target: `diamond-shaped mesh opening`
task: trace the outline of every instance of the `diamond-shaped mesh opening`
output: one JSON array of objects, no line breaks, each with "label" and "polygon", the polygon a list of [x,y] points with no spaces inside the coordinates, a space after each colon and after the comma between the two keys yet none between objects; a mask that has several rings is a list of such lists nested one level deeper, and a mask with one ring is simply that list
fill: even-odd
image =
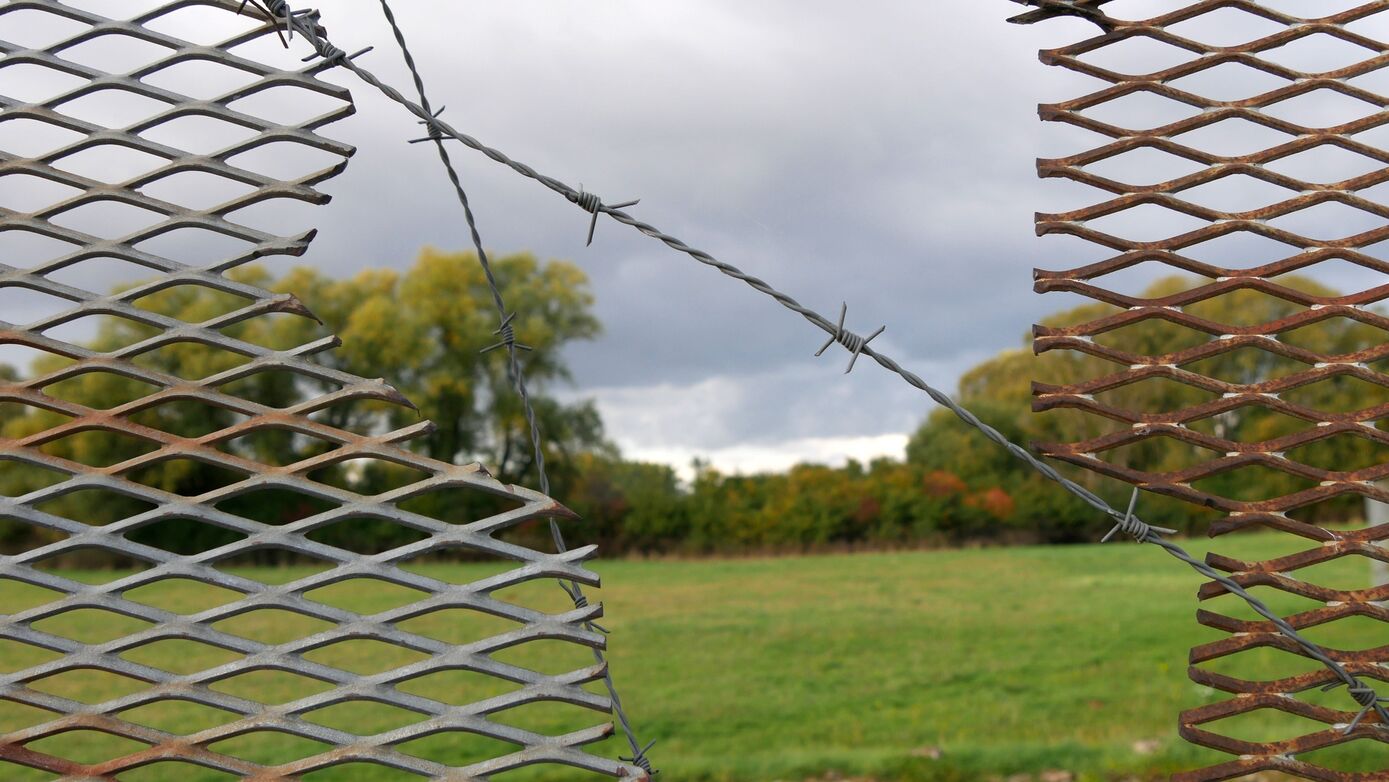
[{"label": "diamond-shaped mesh opening", "polygon": [[227,546],[245,538],[245,534],[194,519],[178,518],[167,518],[139,528],[126,534],[126,538],[134,542],[161,548],[175,554],[184,555],[200,554]]},{"label": "diamond-shaped mesh opening", "polygon": [[306,782],[419,782],[425,777],[413,773],[371,762],[349,762],[313,771],[301,777]]},{"label": "diamond-shaped mesh opening", "polygon": [[0,580],[0,603],[6,607],[9,613],[20,613],[52,600],[61,595],[59,591],[42,587],[16,580],[7,578]]},{"label": "diamond-shaped mesh opening", "polygon": [[1152,185],[1182,177],[1200,170],[1204,167],[1198,162],[1150,147],[1142,147],[1112,155],[1083,166],[1086,172],[1112,181],[1133,185]]},{"label": "diamond-shaped mesh opening", "polygon": [[221,155],[231,150],[243,148],[248,141],[260,135],[259,131],[233,122],[200,115],[178,117],[140,131],[140,137],[162,145],[197,155]]},{"label": "diamond-shaped mesh opening", "polygon": [[193,209],[206,210],[232,201],[257,190],[254,186],[204,172],[184,171],[165,176],[141,186],[140,191],[153,198],[183,204]]},{"label": "diamond-shaped mesh opening", "polygon": [[9,13],[0,18],[0,38],[24,47],[44,48],[60,42],[86,29],[86,25],[79,21],[71,19],[39,9],[26,8]]},{"label": "diamond-shaped mesh opening", "polygon": [[109,467],[158,450],[161,445],[152,440],[123,433],[101,430],[87,430],[44,442],[38,447],[42,452],[92,467]]},{"label": "diamond-shaped mesh opening", "polygon": [[248,419],[247,415],[195,400],[174,399],[145,406],[127,417],[131,422],[180,437],[189,438],[200,438],[244,422]]},{"label": "diamond-shaped mesh opening", "polygon": [[85,644],[100,644],[150,628],[151,622],[101,609],[81,608],[66,611],[32,622],[31,626],[38,630]]},{"label": "diamond-shaped mesh opening", "polygon": [[334,626],[331,622],[282,609],[257,609],[214,623],[213,627],[228,634],[264,644],[277,645],[304,638],[330,630]]},{"label": "diamond-shaped mesh opening", "polygon": [[1382,169],[1384,164],[1376,160],[1331,144],[1322,144],[1314,146],[1305,146],[1302,150],[1280,157],[1265,164],[1266,168],[1276,173],[1317,185],[1328,186],[1351,180]]},{"label": "diamond-shaped mesh opening", "polygon": [[54,159],[52,165],[56,168],[85,178],[113,184],[127,181],[146,173],[162,168],[169,163],[166,159],[155,154],[115,143],[92,145]]},{"label": "diamond-shaped mesh opening", "polygon": [[387,519],[357,517],[348,519],[314,530],[305,536],[311,540],[362,554],[377,554],[421,541],[429,537],[428,533],[398,525]]},{"label": "diamond-shaped mesh opening", "polygon": [[112,409],[149,395],[161,387],[125,375],[98,369],[77,372],[63,372],[65,378],[43,387],[44,394],[61,400],[91,406],[100,406],[99,409]]},{"label": "diamond-shaped mesh opening", "polygon": [[1340,376],[1285,392],[1279,396],[1287,402],[1324,413],[1348,413],[1376,408],[1389,402],[1389,389],[1379,383],[1374,383],[1351,376]]},{"label": "diamond-shaped mesh opening", "polygon": [[1157,413],[1199,405],[1220,398],[1220,394],[1208,391],[1165,378],[1150,378],[1113,389],[1092,394],[1093,398],[1101,404],[1136,413]]},{"label": "diamond-shaped mesh opening", "polygon": [[119,712],[116,716],[127,722],[178,735],[190,735],[229,724],[241,720],[241,715],[233,712],[183,700],[165,700],[132,708]]},{"label": "diamond-shaped mesh opening", "polygon": [[1212,450],[1181,442],[1169,437],[1165,437],[1104,450],[1096,455],[1107,463],[1145,472],[1169,473],[1197,466],[1220,454]]},{"label": "diamond-shaped mesh opening", "polygon": [[1287,450],[1286,455],[1297,462],[1328,471],[1355,471],[1381,464],[1389,463],[1389,444],[1365,437],[1346,434]]},{"label": "diamond-shaped mesh opening", "polygon": [[1080,109],[1077,113],[1101,122],[1121,125],[1130,124],[1146,129],[1164,127],[1200,114],[1199,107],[1167,98],[1140,88],[1113,99]]},{"label": "diamond-shaped mesh opening", "polygon": [[418,590],[372,578],[359,578],[346,580],[306,592],[305,597],[327,605],[365,615],[373,614],[410,604],[425,598],[427,594]]},{"label": "diamond-shaped mesh opening", "polygon": [[428,654],[371,639],[354,639],[340,642],[317,648],[305,654],[305,659],[359,675],[372,675],[401,668],[428,658]]},{"label": "diamond-shaped mesh opening", "polygon": [[1377,56],[1379,52],[1326,33],[1315,33],[1297,39],[1283,46],[1261,52],[1260,58],[1298,71],[1315,74],[1338,70]]},{"label": "diamond-shaped mesh opening", "polygon": [[61,657],[61,653],[53,651],[36,646],[11,640],[2,640],[0,644],[0,673],[13,673],[31,668],[54,660]]},{"label": "diamond-shaped mesh opening", "polygon": [[0,308],[5,314],[6,320],[16,323],[32,323],[72,309],[74,302],[60,296],[36,291],[30,288],[10,285],[0,288]]},{"label": "diamond-shaped mesh opening", "polygon": [[339,504],[308,494],[285,489],[269,488],[246,492],[216,504],[218,509],[264,524],[277,525],[287,524],[335,509]]},{"label": "diamond-shaped mesh opening", "polygon": [[112,128],[125,128],[168,111],[169,103],[130,90],[112,87],[90,91],[77,97],[51,102],[57,111],[65,115],[90,124]]},{"label": "diamond-shaped mesh opening", "polygon": [[121,773],[121,782],[172,782],[184,780],[196,780],[196,782],[224,782],[244,778],[231,773],[207,768],[190,762],[178,761],[164,761],[141,766]]},{"label": "diamond-shaped mesh opening", "polygon": [[80,669],[60,673],[31,681],[29,685],[32,689],[62,698],[88,704],[96,704],[128,696],[147,688],[147,683],[133,678],[101,670],[89,669]]},{"label": "diamond-shaped mesh opening", "polygon": [[334,688],[332,684],[311,677],[279,670],[256,670],[215,681],[209,687],[216,691],[270,706],[288,703],[326,692]]},{"label": "diamond-shaped mesh opening", "polygon": [[1231,118],[1208,124],[1173,136],[1174,140],[1186,146],[1224,157],[1240,157],[1270,149],[1294,140],[1295,136],[1242,118]]},{"label": "diamond-shaped mesh opening", "polygon": [[1180,192],[1180,197],[1196,205],[1227,212],[1245,212],[1262,209],[1282,202],[1298,194],[1286,188],[1246,175],[1241,174],[1217,179]]},{"label": "diamond-shaped mesh opening", "polygon": [[241,659],[241,654],[198,642],[180,639],[169,639],[140,646],[120,654],[124,659],[180,675],[188,675],[218,667]]},{"label": "diamond-shaped mesh opening", "polygon": [[405,754],[450,766],[461,767],[480,762],[492,757],[504,756],[520,749],[515,745],[488,737],[462,731],[446,731],[431,736],[397,744],[396,748]]},{"label": "diamond-shaped mesh opening", "polygon": [[61,58],[89,67],[115,73],[125,73],[170,55],[172,50],[159,44],[128,35],[114,33],[103,35],[98,35],[89,40],[62,48]]},{"label": "diamond-shaped mesh opening", "polygon": [[1350,318],[1338,317],[1322,319],[1310,324],[1282,332],[1279,336],[1279,342],[1325,355],[1334,356],[1355,353],[1383,344],[1389,333],[1382,328]]},{"label": "diamond-shaped mesh opening", "polygon": [[1384,219],[1378,215],[1340,203],[1321,203],[1269,220],[1269,224],[1280,230],[1288,231],[1321,241],[1334,241],[1359,235],[1383,225]]},{"label": "diamond-shaped mesh opening", "polygon": [[25,749],[67,759],[87,765],[100,763],[136,753],[148,748],[147,744],[102,731],[83,729],[66,731],[25,743]]},{"label": "diamond-shaped mesh opening", "polygon": [[1319,749],[1298,753],[1299,759],[1318,767],[1338,771],[1363,774],[1382,771],[1388,751],[1383,742],[1365,738],[1359,738],[1354,740]]},{"label": "diamond-shaped mesh opening", "polygon": [[53,712],[19,703],[5,702],[0,708],[0,728],[9,732],[19,731],[48,722],[60,716]]},{"label": "diamond-shaped mesh opening", "polygon": [[245,170],[265,176],[290,181],[296,180],[339,163],[340,158],[330,152],[312,147],[297,141],[274,141],[228,156],[227,162]]},{"label": "diamond-shaped mesh opening", "polygon": [[1284,27],[1277,22],[1237,8],[1222,7],[1175,23],[1164,29],[1172,33],[1212,47],[1231,47],[1250,43],[1281,31]]},{"label": "diamond-shaped mesh opening", "polygon": [[1329,728],[1327,723],[1305,717],[1275,707],[1261,707],[1224,718],[1203,726],[1208,730],[1241,741],[1260,743],[1281,742]]},{"label": "diamond-shaped mesh opening", "polygon": [[143,83],[202,100],[211,100],[258,81],[262,78],[257,74],[206,60],[196,59],[185,59],[141,77]]},{"label": "diamond-shaped mesh opening", "polygon": [[308,124],[312,121],[340,110],[346,105],[342,100],[311,90],[295,86],[275,86],[267,89],[261,89],[227,104],[232,110],[256,115],[276,124]]},{"label": "diamond-shaped mesh opening", "polygon": [[301,715],[305,720],[321,726],[362,736],[370,736],[388,732],[414,724],[426,718],[423,714],[380,702],[369,700],[352,700],[326,707],[312,710]]},{"label": "diamond-shaped mesh opening", "polygon": [[1381,106],[1328,88],[1320,88],[1307,91],[1265,107],[1262,112],[1269,116],[1303,126],[1320,129],[1335,127],[1377,114],[1382,110]]},{"label": "diamond-shaped mesh opening", "polygon": [[77,188],[59,183],[43,177],[19,173],[7,173],[0,176],[0,184],[4,185],[4,192],[0,194],[0,207],[23,213],[38,212],[68,199],[82,191]]},{"label": "diamond-shaped mesh opening", "polygon": [[0,67],[0,93],[23,103],[43,104],[70,92],[87,81],[81,77],[45,66],[28,63],[11,63]]},{"label": "diamond-shaped mesh opening", "polygon": [[1215,102],[1231,103],[1249,100],[1288,85],[1288,79],[1241,63],[1226,62],[1171,81],[1169,85],[1179,90],[1204,97]]},{"label": "diamond-shaped mesh opening", "polygon": [[332,745],[279,731],[263,730],[249,732],[230,739],[214,743],[208,746],[218,753],[265,765],[276,765],[316,755],[331,749]]},{"label": "diamond-shaped mesh opening", "polygon": [[310,437],[286,428],[276,427],[263,427],[248,433],[223,440],[215,444],[218,450],[251,459],[268,466],[282,466],[292,464],[309,457],[327,453],[337,448],[340,444],[319,438]]}]

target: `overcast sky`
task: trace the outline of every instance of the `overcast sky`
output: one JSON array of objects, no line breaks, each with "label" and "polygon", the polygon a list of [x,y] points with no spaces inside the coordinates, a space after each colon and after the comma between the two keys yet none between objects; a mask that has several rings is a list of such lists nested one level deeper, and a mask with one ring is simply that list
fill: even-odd
[{"label": "overcast sky", "polygon": [[[700,2],[395,3],[434,99],[455,126],[564,181],[582,184],[609,200],[643,199],[633,214],[765,280],[833,318],[847,300],[850,327],[863,333],[888,326],[875,343],[932,382],[952,390],[959,373],[1001,348],[1017,346],[1036,316],[1053,306],[1031,292],[1031,270],[1040,252],[1031,221],[1048,188],[1035,179],[1034,161],[1045,143],[1034,105],[1064,94],[1036,58],[1038,45],[1076,35],[1077,25],[1025,29],[1004,23],[1012,3],[878,3],[868,15],[862,5],[837,2]],[[605,336],[569,351],[579,394],[596,397],[611,435],[627,455],[685,466],[697,455],[727,470],[781,469],[803,459],[840,464],[845,457],[900,456],[908,434],[931,409],[929,399],[867,362],[846,378],[842,350],[812,358],[824,335],[762,295],[615,223],[601,223],[593,247],[584,248],[587,215],[543,188],[474,153],[458,153],[487,247],[574,260],[590,275]],[[400,111],[344,79],[357,93],[359,114],[332,131],[360,148],[347,174],[326,186],[339,196],[320,221],[324,231],[308,260],[335,269],[408,263],[418,246],[466,247],[463,224],[430,148],[403,144],[417,129]],[[363,64],[407,84],[373,2],[323,3],[324,21],[341,46],[379,45]]]},{"label": "overcast sky", "polygon": [[[1033,213],[1078,207],[1095,199],[1072,184],[1036,179],[1034,159],[1082,151],[1095,136],[1036,119],[1036,104],[1083,95],[1101,83],[1038,63],[1036,51],[1090,36],[1094,27],[1069,18],[1027,28],[1004,23],[1021,8],[1004,0],[874,2],[686,0],[678,2],[477,2],[397,0],[395,7],[437,104],[456,127],[555,177],[615,201],[642,198],[633,214],[769,282],[833,319],[847,300],[849,327],[863,334],[887,325],[874,344],[937,386],[951,390],[962,371],[1001,349],[1020,346],[1035,319],[1080,300],[1032,293],[1032,268],[1063,268],[1104,257],[1069,240],[1033,236]],[[612,437],[628,456],[685,466],[698,455],[727,470],[781,469],[801,459],[841,464],[845,457],[901,456],[906,437],[932,409],[928,398],[867,361],[846,377],[842,349],[813,358],[824,334],[760,294],[612,221],[601,221],[593,247],[584,247],[588,215],[542,187],[459,145],[455,153],[487,248],[575,261],[589,274],[605,334],[567,352],[577,383],[568,393],[596,398]],[[468,248],[466,228],[431,147],[404,143],[420,133],[412,118],[343,71],[325,77],[353,88],[359,112],[324,132],[358,147],[348,171],[322,187],[336,198],[331,206],[266,215],[282,230],[316,225],[321,234],[305,258],[275,264],[309,263],[343,276],[371,266],[407,267],[421,247]],[[410,93],[409,83],[375,0],[321,0],[323,20],[335,42],[347,50],[377,46],[359,62]],[[1114,8],[1138,16],[1186,4],[1176,0],[1118,0]],[[150,3],[128,0],[73,0],[73,4],[107,12]]]}]

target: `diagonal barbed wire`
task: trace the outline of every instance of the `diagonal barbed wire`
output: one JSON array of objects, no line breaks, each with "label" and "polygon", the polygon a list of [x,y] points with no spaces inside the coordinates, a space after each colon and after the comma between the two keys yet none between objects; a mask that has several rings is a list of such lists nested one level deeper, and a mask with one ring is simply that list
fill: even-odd
[{"label": "diagonal barbed wire", "polygon": [[[380,0],[381,8],[412,78],[422,108],[430,119],[421,120],[429,132],[428,137],[419,141],[433,141],[440,159],[462,208],[479,263],[484,273],[500,322],[496,333],[501,341],[483,349],[484,353],[503,347],[507,350],[507,372],[521,402],[530,434],[533,456],[542,494],[550,495],[550,482],[545,464],[540,426],[527,388],[524,369],[519,359],[519,351],[532,349],[517,342],[512,322],[517,313],[508,310],[481,238],[468,196],[444,142],[444,136],[437,131],[435,122],[444,109],[432,110],[422,76],[388,0]],[[615,714],[632,750],[632,757],[623,758],[650,774],[656,773],[646,754],[655,741],[644,745],[640,742],[622,703],[602,649],[592,648],[595,661],[602,666],[604,681]],[[559,580],[560,584],[577,609],[587,607],[589,603],[578,582]],[[554,517],[547,520],[554,544],[560,554],[568,550],[562,532]],[[588,622],[587,627],[605,631],[597,623]]]},{"label": "diagonal barbed wire", "polygon": [[420,119],[432,134],[453,139],[514,171],[541,184],[594,214],[602,213],[731,278],[737,279],[796,313],[856,355],[867,356],[918,389],[990,440],[1059,486],[1113,520],[1118,527],[1139,542],[1154,544],[1244,601],[1310,657],[1329,669],[1338,680],[1326,688],[1344,686],[1361,709],[1345,730],[1352,731],[1371,710],[1378,714],[1380,729],[1389,728],[1389,701],[1335,660],[1320,646],[1305,638],[1283,618],[1233,580],[1192,556],[1180,545],[1163,537],[1167,530],[1149,525],[1133,513],[1136,494],[1127,512],[1116,509],[1098,495],[1059,473],[1056,469],[981,420],[942,391],[936,389],[889,356],[867,345],[867,340],[837,324],[764,281],[634,217],[615,206],[608,206],[595,196],[550,177],[456,129],[349,58],[345,52],[327,40],[326,33],[317,23],[317,12],[291,12],[286,8],[281,16],[313,46],[318,57],[345,68]]}]

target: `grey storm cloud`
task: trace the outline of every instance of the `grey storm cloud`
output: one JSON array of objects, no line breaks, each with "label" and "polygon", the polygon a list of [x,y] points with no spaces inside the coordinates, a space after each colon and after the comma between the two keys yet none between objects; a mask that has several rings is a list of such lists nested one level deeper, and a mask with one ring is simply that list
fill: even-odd
[{"label": "grey storm cloud", "polygon": [[[930,382],[949,389],[968,366],[1001,349],[1021,346],[1032,322],[1080,299],[1032,293],[1031,269],[1071,267],[1104,255],[1077,242],[1033,236],[1032,214],[1094,203],[1097,193],[1071,183],[1037,180],[1034,160],[1086,150],[1097,136],[1037,119],[1036,104],[1084,95],[1103,82],[1039,64],[1035,52],[1089,36],[1094,28],[1074,18],[1023,28],[1004,23],[1018,8],[1010,2],[736,2],[720,0],[675,3],[459,2],[400,0],[395,4],[433,99],[453,125],[548,174],[614,201],[642,198],[635,215],[769,282],[832,318],[847,301],[849,328],[862,332],[888,326],[877,342]],[[460,146],[455,153],[488,249],[575,261],[589,274],[605,334],[568,352],[577,385],[564,393],[596,398],[618,443],[635,451],[715,452],[742,444],[903,434],[931,410],[928,398],[866,363],[844,378],[842,350],[814,359],[824,335],[762,295],[618,224],[601,220],[593,247],[583,246],[589,215],[545,189]],[[460,250],[470,246],[457,204],[430,146],[405,143],[421,133],[413,117],[343,71],[328,71],[325,78],[352,88],[358,112],[324,131],[358,148],[346,172],[323,187],[336,198],[329,207],[277,206],[255,213],[256,225],[286,232],[318,227],[320,235],[305,257],[271,262],[277,271],[302,262],[342,275],[373,266],[407,267],[423,245]],[[378,47],[359,62],[409,93],[409,80],[374,1],[321,0],[324,25],[341,48]],[[1174,0],[1116,0],[1116,14],[1136,18],[1184,5]],[[278,52],[273,38],[260,41],[253,54],[291,63],[307,49]],[[73,0],[101,12],[151,4],[146,0]],[[1138,287],[1162,270],[1129,272]],[[1209,143],[1240,141],[1239,129]]]}]

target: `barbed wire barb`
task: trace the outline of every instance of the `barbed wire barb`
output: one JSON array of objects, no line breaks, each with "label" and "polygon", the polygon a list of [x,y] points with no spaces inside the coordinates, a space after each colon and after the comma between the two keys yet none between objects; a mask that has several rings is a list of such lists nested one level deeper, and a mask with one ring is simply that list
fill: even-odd
[{"label": "barbed wire barb", "polygon": [[1124,515],[1108,533],[1101,539],[1100,543],[1108,543],[1114,535],[1120,532],[1126,532],[1138,542],[1147,542],[1150,537],[1158,533],[1167,534],[1176,534],[1177,530],[1161,527],[1156,527],[1143,522],[1136,517],[1135,508],[1141,491],[1140,487],[1135,486],[1132,493],[1127,509]]},{"label": "barbed wire barb", "polygon": [[886,325],[882,326],[866,338],[844,328],[844,323],[847,312],[847,303],[843,302],[838,321],[831,336],[813,356],[819,357],[832,345],[838,342],[851,352],[850,360],[843,374],[848,374],[852,371],[859,356],[868,343],[885,331]]},{"label": "barbed wire barb", "polygon": [[592,214],[586,242],[586,246],[591,246],[596,228],[599,213],[622,209],[639,204],[641,199],[632,200],[618,204],[610,205],[604,205],[597,195],[585,191],[581,182],[579,190],[570,200]]}]

